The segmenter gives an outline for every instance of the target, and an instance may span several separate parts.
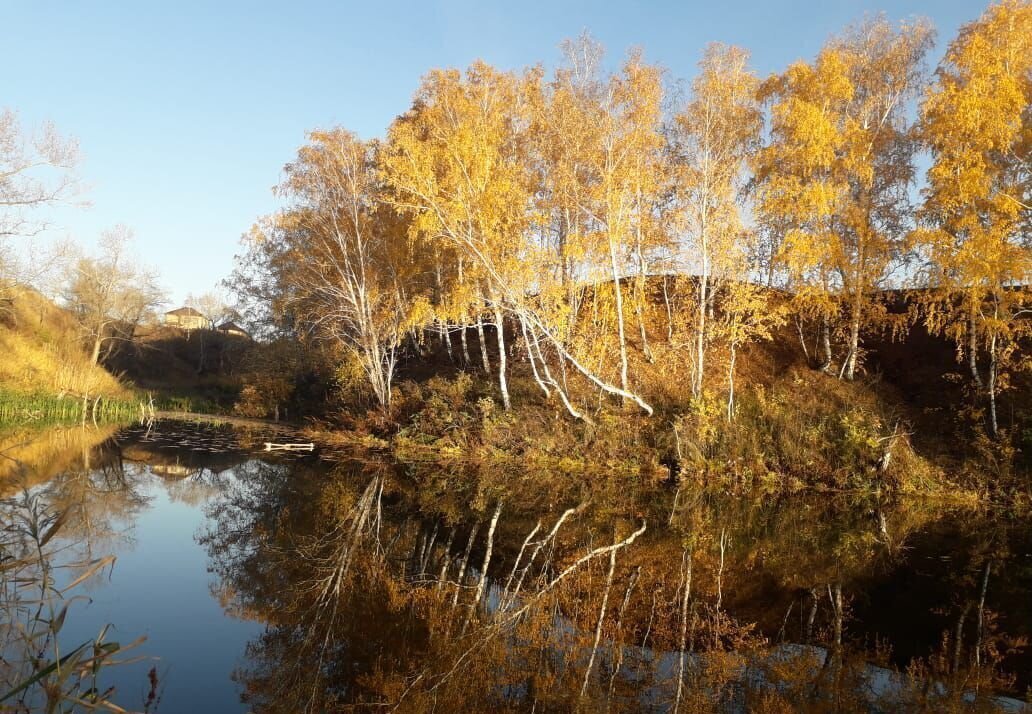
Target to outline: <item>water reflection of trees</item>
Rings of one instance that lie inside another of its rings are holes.
[[[117,426],[104,425],[98,428],[75,426],[40,426],[11,428],[0,431],[0,496],[5,496],[24,487],[37,485],[66,470],[81,470],[88,467],[93,449],[111,439],[117,431]]]
[[[0,456],[7,468],[4,483],[5,504],[10,507],[29,494],[49,511],[61,514],[61,539],[81,550],[86,555],[109,547],[112,539],[120,536],[126,523],[131,523],[148,502],[142,483],[146,472],[139,465],[126,463],[113,426],[99,429],[58,427],[41,433],[22,435],[19,441]]]
[[[445,488],[448,473],[414,473],[379,463],[349,464],[329,474],[251,461],[237,484],[211,508],[212,528],[204,536],[226,605],[269,624],[263,635],[248,645],[247,664],[237,675],[255,712],[330,711],[349,707],[411,710],[616,711],[644,709],[694,711],[761,710],[869,711],[874,705],[943,711],[991,704],[1001,654],[1008,645],[982,595],[986,564],[1006,557],[998,527],[983,544],[972,527],[968,562],[922,596],[942,607],[940,646],[908,654],[909,671],[890,669],[901,661],[855,626],[873,584],[895,575],[910,554],[911,542],[944,520],[942,510],[824,498],[755,503],[702,496],[677,500],[650,489],[595,490],[589,500],[542,492],[532,476],[521,481],[486,473]],[[959,608],[967,612],[954,638],[949,620]]]
[[[146,502],[146,488],[157,474],[171,499],[206,505],[211,527],[202,536],[216,577],[214,592],[230,613],[268,623],[237,675],[255,711],[331,711],[348,707],[457,710],[839,710],[968,708],[962,697],[1006,688],[1021,692],[1028,676],[1009,683],[998,673],[1030,671],[1022,640],[1029,635],[1032,535],[1023,524],[936,505],[824,496],[750,500],[666,489],[619,474],[557,480],[554,474],[461,466],[391,465],[377,459],[329,468],[311,461],[268,463],[250,458],[249,448],[227,430],[141,428],[110,439],[108,434],[54,436],[49,444],[21,450],[37,459],[17,487],[7,471],[8,496],[31,495],[61,518],[58,561],[90,568]]]
[[[68,617],[74,618],[78,589],[91,579],[103,575],[115,562],[108,553],[111,541],[120,535],[118,524],[133,518],[146,503],[137,474],[122,461],[120,449],[108,430],[59,430],[21,436],[1,454],[5,463],[4,498],[0,499],[0,711],[28,711],[117,710],[111,699],[114,693],[100,685],[102,670],[123,660],[130,645],[109,641],[106,626],[93,640],[69,643],[61,634]]]

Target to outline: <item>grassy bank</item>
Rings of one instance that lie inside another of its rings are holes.
[[[99,397],[86,399],[42,393],[25,394],[0,390],[0,425],[33,423],[42,424],[61,424],[87,422],[126,422],[139,418],[146,413],[144,404],[131,398],[121,398]]]
[[[219,410],[220,402],[198,388],[192,389],[188,395],[172,392],[155,393],[132,388],[102,366],[93,364],[85,349],[72,316],[41,294],[28,289],[11,290],[12,298],[0,315],[0,369],[0,425],[35,424],[66,424],[86,422],[124,422],[137,419],[155,409],[215,412]]]
[[[27,289],[12,290],[13,298],[0,317],[0,354],[5,355],[0,362],[0,424],[48,424],[92,422],[122,422],[140,417],[141,406],[135,395],[113,375],[102,367],[92,363],[83,346],[71,315],[37,292]]]
[[[599,410],[590,424],[565,418],[549,401],[532,396],[533,382],[518,372],[512,380],[513,392],[523,397],[511,411],[503,411],[493,397],[490,381],[467,374],[402,384],[397,406],[389,418],[370,412],[351,423],[348,439],[364,443],[385,442],[403,460],[511,461],[570,473],[604,469],[686,479],[736,490],[754,488],[789,490],[816,487],[838,490],[893,490],[930,492],[958,486],[946,477],[946,469],[929,455],[915,452],[896,408],[880,397],[876,385],[846,384],[822,374],[793,369],[776,381],[741,391],[735,420],[728,420],[714,398],[645,417],[631,411]]]
[[[62,395],[88,395],[92,398],[129,399],[129,390],[113,375],[102,367],[92,363],[84,348],[72,316],[39,293],[28,289],[12,290],[13,298],[0,317],[0,387],[5,393],[25,395],[45,394]]]

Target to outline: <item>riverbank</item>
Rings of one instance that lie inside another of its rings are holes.
[[[938,434],[915,435],[915,423],[928,430],[934,416],[908,405],[893,384],[874,378],[849,383],[800,365],[789,365],[780,376],[740,389],[733,421],[727,418],[720,404],[667,400],[649,417],[611,403],[601,403],[589,422],[572,420],[538,392],[531,376],[515,366],[509,379],[514,408],[502,410],[493,381],[476,371],[458,371],[418,381],[401,381],[391,411],[342,409],[333,420],[320,420],[304,432],[319,445],[384,449],[403,461],[452,463],[511,464],[526,469],[542,469],[561,479],[607,472],[687,483],[731,493],[789,493],[805,490],[919,495],[952,501],[1029,505],[1028,482],[1018,473],[1000,470],[987,480],[980,454],[950,441],[958,428],[955,423],[941,425]]]
[[[305,426],[310,440],[331,449],[362,448],[388,451],[406,461],[505,463],[573,479],[600,471],[694,484],[731,493],[790,493],[804,490],[905,494],[1026,506],[1032,503],[1028,381],[1014,378],[1000,395],[1000,407],[1010,415],[998,440],[985,435],[976,398],[963,385],[951,344],[914,326],[902,341],[868,334],[867,374],[851,382],[812,367],[788,327],[773,333],[770,340],[747,345],[735,354],[738,383],[731,405],[727,385],[717,381],[696,398],[689,387],[693,368],[680,345],[662,341],[659,323],[652,325],[649,351],[630,350],[628,358],[638,389],[652,407],[652,415],[571,377],[564,392],[581,417],[572,416],[555,390],[545,389],[516,334],[508,334],[506,387],[512,407],[506,410],[498,382],[499,347],[490,327],[482,350],[475,330],[465,336],[469,353],[483,356],[489,370],[432,336],[416,350],[403,349],[389,409],[376,408],[362,377],[332,366],[331,356],[309,345],[281,340],[268,344],[157,331],[144,351],[115,352],[116,361],[148,386],[119,381],[100,367],[89,366],[64,312],[36,293],[27,293],[18,300],[16,319],[0,328],[0,338],[18,340],[52,360],[71,350],[65,361],[97,376],[107,387],[90,386],[86,392],[64,389],[56,366],[42,359],[43,370],[6,361],[6,371],[21,377],[0,379],[0,424],[123,422],[158,417],[264,427],[277,424],[276,415],[293,417],[283,423]],[[727,362],[730,356],[713,348],[713,363]]]

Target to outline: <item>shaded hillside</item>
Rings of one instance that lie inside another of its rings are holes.
[[[951,456],[962,460],[969,457],[988,458],[987,466],[1005,469],[1012,465],[1028,470],[1032,465],[1032,374],[1019,368],[1008,371],[1000,382],[997,403],[1003,438],[995,447],[985,434],[985,395],[974,389],[968,363],[960,361],[956,344],[943,336],[930,334],[923,321],[908,319],[910,326],[902,336],[894,338],[890,331],[866,335],[864,368],[867,375],[891,386],[908,409],[914,441],[928,449],[940,447]],[[921,291],[891,291],[883,298],[889,315],[901,320],[922,298]]]
[[[321,413],[325,410],[327,397],[334,385],[334,373],[320,346],[286,338],[265,342],[256,342],[245,336],[207,329],[186,330],[167,326],[152,326],[139,329],[134,342],[122,344],[108,356],[104,364],[140,389],[153,394],[160,409],[237,415],[252,418],[296,419]]]
[[[140,327],[134,343],[121,345],[105,360],[109,369],[124,376],[142,389],[186,389],[231,378],[238,374],[241,361],[253,343],[247,338],[206,329],[188,330],[163,326]]]

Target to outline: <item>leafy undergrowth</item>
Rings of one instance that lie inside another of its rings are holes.
[[[740,390],[733,419],[728,420],[726,403],[715,395],[665,405],[649,418],[612,400],[602,400],[588,422],[576,421],[541,395],[530,376],[515,369],[510,384],[514,409],[504,412],[494,383],[481,375],[465,372],[400,383],[390,414],[371,409],[361,415],[349,414],[345,431],[324,427],[314,433],[322,442],[389,449],[401,460],[518,464],[523,470],[544,470],[561,479],[603,473],[634,474],[652,479],[678,478],[727,491],[758,490],[776,492],[812,489],[929,494],[946,498],[970,500],[978,497],[977,484],[943,454],[918,452],[912,444],[909,415],[890,387],[875,380],[848,383],[804,367],[789,367],[780,377]]]
[[[875,381],[850,383],[804,368],[792,368],[771,383],[752,386],[740,392],[733,420],[726,417],[724,405],[707,398],[693,404],[691,409],[675,419],[680,462],[704,474],[732,477],[751,483],[775,480],[783,487],[819,486],[843,490],[869,489],[903,491],[940,492],[955,489],[931,455],[918,454],[911,444],[907,409],[890,397],[888,389]]]

